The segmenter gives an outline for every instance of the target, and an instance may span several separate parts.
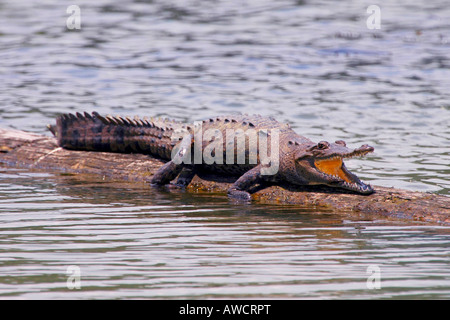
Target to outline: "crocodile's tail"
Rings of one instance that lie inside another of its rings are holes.
[[[56,119],[56,125],[47,125],[48,129],[53,133],[58,140],[58,145],[64,148],[75,150],[98,151],[128,153],[139,153],[148,154],[169,160],[175,143],[172,139],[172,133],[177,128],[183,126],[183,124],[163,119],[147,119],[115,117],[109,116],[104,117],[95,112],[91,114],[85,112],[84,114],[79,113],[73,114],[63,114]]]

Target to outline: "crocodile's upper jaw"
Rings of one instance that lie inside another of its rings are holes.
[[[363,194],[370,194],[374,192],[373,188],[371,186],[364,183],[355,175],[346,168],[343,160],[346,159],[358,156],[363,156],[374,151],[374,148],[367,145],[364,145],[348,153],[337,153],[322,157],[314,157],[314,165],[319,174],[320,174],[326,179],[331,180],[327,185],[339,187]]]

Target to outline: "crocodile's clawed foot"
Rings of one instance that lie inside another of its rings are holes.
[[[239,201],[251,201],[251,194],[245,191],[232,188],[231,187],[228,191],[228,196],[232,199]]]
[[[162,185],[160,184],[150,183],[150,186],[156,190],[162,192],[172,192],[176,193],[181,192],[185,192],[186,188],[186,186],[175,183],[170,183]]]
[[[187,179],[181,176],[180,176],[175,183],[172,183],[175,185],[181,188],[185,188],[189,185],[192,180],[192,178],[188,179],[190,178]]]
[[[169,189],[181,190],[185,190],[187,186],[187,185],[180,183],[177,181],[178,182],[168,184]]]

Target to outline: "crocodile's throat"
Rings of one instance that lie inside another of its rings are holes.
[[[343,159],[337,156],[332,158],[326,159],[316,159],[315,161],[315,165],[317,169],[326,174],[329,175],[337,177],[349,183],[353,183],[352,182],[345,172],[342,170]]]

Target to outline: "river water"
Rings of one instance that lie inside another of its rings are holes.
[[[315,141],[344,139],[350,147],[367,143],[375,147],[375,153],[363,159],[353,159],[346,165],[370,184],[450,195],[450,8],[445,1],[399,1],[380,5],[380,29],[369,29],[367,8],[373,1],[226,1],[103,1],[9,1],[0,2],[0,126],[48,134],[44,126],[62,112],[95,111],[106,114],[162,116],[187,121],[236,112],[268,115],[291,124],[297,132]],[[0,167],[0,298],[42,299],[169,298],[418,298],[450,298],[450,227],[356,218],[292,206],[230,203],[224,194],[190,194],[152,190],[144,185],[105,181],[98,178]],[[67,29],[67,8],[75,3],[81,9],[81,29]]]

